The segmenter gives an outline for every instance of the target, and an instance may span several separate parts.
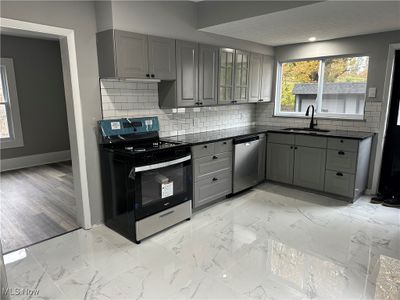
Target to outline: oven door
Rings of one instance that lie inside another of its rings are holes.
[[[191,156],[189,155],[184,157],[164,162],[144,166],[134,167],[131,172],[130,177],[134,179],[135,199],[134,198],[135,208],[135,213],[136,221],[164,210],[168,208],[192,199],[192,173]]]

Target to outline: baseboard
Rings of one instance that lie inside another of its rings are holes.
[[[67,161],[71,159],[71,154],[70,150],[64,150],[66,151],[61,151],[32,155],[1,160],[0,167],[0,172],[30,167],[58,162]]]

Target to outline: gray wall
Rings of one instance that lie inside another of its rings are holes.
[[[269,46],[205,32],[197,31],[197,22],[198,12],[196,3],[189,1],[113,1],[110,6],[110,1],[101,1],[96,3],[97,23],[97,27],[99,31],[113,28],[123,30],[147,34],[199,42],[208,44],[217,45],[235,48],[267,54],[273,54],[273,48]],[[112,17],[108,16],[112,12]],[[112,26],[109,25],[112,21]]]
[[[60,45],[58,41],[27,38],[1,35],[1,57],[13,59],[20,113],[24,143],[23,147],[1,150],[1,159],[5,159],[52,152],[70,150],[68,132],[68,128],[61,59]]]
[[[0,13],[1,17],[59,27],[73,29],[75,37],[79,85],[81,99],[83,127],[77,130],[83,130],[85,142],[84,143],[85,158],[87,166],[87,174],[81,174],[87,177],[90,202],[91,217],[93,223],[98,223],[103,219],[102,210],[102,204],[100,178],[100,169],[97,140],[96,136],[97,128],[97,120],[101,119],[101,109],[99,79],[97,60],[96,39],[96,24],[94,3],[90,1],[0,1]],[[70,126],[70,136],[71,148],[73,159],[73,169],[77,171],[78,167],[77,153],[73,150],[76,148],[76,139],[73,133],[74,126]],[[78,174],[74,174],[74,188],[80,190],[80,183]],[[72,103],[67,103],[68,120],[73,117]]]

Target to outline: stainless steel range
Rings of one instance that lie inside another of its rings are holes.
[[[165,140],[159,138],[159,123],[157,117],[148,117],[146,118],[105,120],[99,121],[100,135],[100,146],[102,173],[102,183],[105,224],[134,242],[138,243],[145,238],[184,220],[190,219],[192,211],[192,170],[190,146]]]

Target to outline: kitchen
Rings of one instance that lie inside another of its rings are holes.
[[[251,26],[233,20],[230,28],[215,25],[218,14],[209,12],[217,7],[223,8],[223,3],[203,1],[198,4],[189,1],[158,3],[105,1],[91,5],[82,3],[82,17],[90,15],[93,21],[83,37],[76,34],[81,77],[89,84],[80,90],[91,99],[96,89],[100,99],[82,102],[84,136],[89,137],[85,156],[88,169],[87,186],[91,187],[102,178],[96,189],[89,188],[90,224],[67,238],[85,247],[94,238],[109,257],[109,263],[101,251],[72,249],[61,239],[48,242],[56,248],[65,246],[82,260],[82,267],[67,261],[62,264],[56,260],[47,263],[46,253],[57,254],[49,247],[38,244],[27,250],[28,259],[38,260],[50,285],[70,298],[81,298],[80,289],[75,290],[71,279],[76,276],[95,299],[100,291],[90,285],[85,274],[99,274],[93,277],[100,290],[109,284],[115,298],[140,294],[140,287],[127,283],[128,278],[145,284],[145,297],[186,298],[194,293],[201,298],[237,298],[273,295],[279,298],[311,297],[314,292],[322,298],[334,292],[337,297],[353,298],[360,293],[386,293],[390,289],[376,288],[380,279],[390,286],[379,268],[398,264],[398,221],[387,221],[376,228],[368,222],[397,219],[399,209],[369,204],[369,200],[378,188],[380,164],[385,123],[381,125],[388,101],[385,75],[390,64],[387,49],[399,42],[397,27],[391,27],[389,10],[398,17],[390,2],[380,13],[387,14],[387,26],[368,35],[355,32],[309,42],[310,32],[299,36],[287,34],[279,40],[270,30],[270,43],[246,42],[242,32],[227,33],[237,27]],[[357,273],[348,287],[340,278],[322,274],[318,280],[340,284],[334,291],[326,285],[307,287],[309,276],[325,262],[331,264],[331,270],[339,271],[348,268]],[[18,4],[6,3],[4,18],[41,22],[40,7],[59,9],[56,4],[31,3],[32,16],[21,16]],[[200,293],[196,294],[193,283],[184,291],[185,279],[178,276],[180,283],[173,287],[165,287],[160,272],[172,269],[188,272],[186,279],[199,280]],[[280,13],[296,14],[299,19],[306,8],[309,14],[329,10],[321,4],[315,3],[308,6],[288,2],[281,12],[268,12],[278,25]],[[145,281],[146,274],[136,273],[135,266],[147,267],[159,279],[160,294],[150,290],[158,285]],[[343,237],[335,235],[334,227],[344,229],[352,223],[351,213],[357,214],[356,225]],[[384,232],[389,244],[386,249],[376,246],[378,232]],[[303,77],[293,79],[289,71],[297,67],[307,67]],[[96,56],[78,51],[87,39]],[[192,30],[182,25],[193,19],[205,30]],[[372,267],[375,273],[355,271],[355,263]],[[258,285],[246,281],[240,274],[248,267],[255,269],[247,275]],[[9,285],[19,272],[8,263]],[[376,3],[355,7],[351,2],[348,8],[369,11]],[[290,252],[294,260],[293,278],[288,270]],[[49,24],[69,28],[67,20],[55,22]],[[254,8],[273,9],[265,3],[254,4]],[[146,14],[159,17],[150,22],[142,19]],[[67,274],[57,277],[59,267],[67,268]],[[98,70],[98,76],[85,76],[93,68]],[[364,238],[368,240],[366,248],[355,242]],[[368,225],[367,238],[358,231]],[[259,16],[261,27],[270,21]],[[251,263],[250,257],[259,259],[259,266]],[[346,247],[350,247],[348,260],[344,259]],[[362,292],[359,287],[365,280],[367,288]],[[93,225],[103,223],[114,230]],[[150,263],[156,256],[159,261],[157,266]],[[69,10],[67,1],[58,5]],[[129,242],[116,232],[141,245]],[[182,265],[185,261],[190,266],[186,270]],[[367,211],[372,212],[371,221],[367,217]],[[123,257],[131,264],[120,263]],[[288,85],[292,93],[284,94]],[[327,232],[317,230],[321,225]],[[265,46],[275,42],[275,47]]]

